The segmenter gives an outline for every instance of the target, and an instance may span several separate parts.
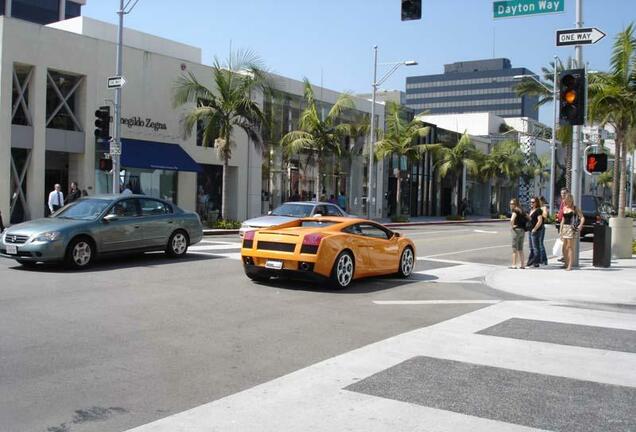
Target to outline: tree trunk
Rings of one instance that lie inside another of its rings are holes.
[[[317,170],[316,183],[316,195],[315,200],[317,203],[320,199],[320,195],[321,191],[320,184],[321,172],[320,165],[321,159],[319,154],[317,152],[316,157],[316,166]]]
[[[227,202],[228,194],[229,172],[229,159],[224,157],[223,172],[222,198],[221,213],[221,219],[227,219]]]
[[[612,205],[614,209],[618,211],[619,209],[620,180],[622,173],[622,161],[623,157],[622,146],[623,141],[622,131],[621,133],[617,127],[616,129],[615,152],[614,170],[613,174],[612,193]]]
[[[627,143],[621,135],[620,144],[621,148],[620,173],[619,189],[618,210],[618,215],[621,219],[625,217],[626,197],[626,190],[627,168]]]
[[[401,174],[399,170],[398,171],[396,181],[396,208],[395,217],[400,219],[401,215],[401,190],[400,186],[401,178]]]

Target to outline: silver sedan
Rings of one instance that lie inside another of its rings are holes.
[[[197,243],[202,239],[202,227],[198,214],[191,212],[187,212],[166,201],[142,195],[133,195],[121,196],[105,195],[84,198],[62,208],[48,218],[42,218],[12,226],[3,232],[0,242],[0,255],[14,259],[24,266],[32,266],[39,262],[64,262],[68,267],[81,268],[89,266],[97,256],[134,252],[165,251],[169,256],[177,258],[185,255],[189,245]]]

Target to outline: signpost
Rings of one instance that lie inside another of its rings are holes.
[[[122,88],[126,83],[126,79],[122,76],[115,76],[111,77],[108,77],[107,81],[107,85],[109,89],[117,89]]]
[[[561,13],[565,10],[564,6],[565,0],[497,0],[493,2],[493,18],[507,18],[534,15],[540,15],[552,13]]]
[[[583,28],[579,29],[574,29],[558,30],[556,33],[556,46],[589,45],[597,42],[604,38],[607,34],[596,28]]]

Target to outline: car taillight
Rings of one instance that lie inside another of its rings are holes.
[[[301,249],[301,253],[316,254],[321,241],[324,235],[315,233],[317,234],[309,234],[304,236],[302,245]]]
[[[253,246],[253,242],[255,235],[255,230],[245,231],[243,238],[243,248],[252,248]]]

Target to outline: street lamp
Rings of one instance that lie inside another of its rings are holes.
[[[554,76],[553,89],[551,89],[533,75],[515,75],[512,79],[519,80],[528,78],[538,83],[547,90],[553,94],[553,128],[550,147],[551,149],[550,184],[549,189],[549,214],[553,214],[554,207],[554,184],[555,176],[556,154],[556,134],[558,118],[558,110],[557,69],[557,65],[556,61],[561,59],[554,55]]]
[[[374,67],[372,89],[372,104],[371,109],[369,154],[368,177],[367,204],[367,214],[369,219],[371,219],[373,214],[371,208],[374,201],[375,195],[372,188],[373,184],[373,168],[374,164],[373,155],[373,149],[375,138],[375,116],[376,94],[378,87],[383,83],[401,66],[414,66],[418,65],[417,61],[412,60],[397,62],[385,63],[381,63],[381,65],[389,65],[393,67],[381,78],[377,80],[378,54],[378,47],[377,45],[373,47],[374,53]]]

